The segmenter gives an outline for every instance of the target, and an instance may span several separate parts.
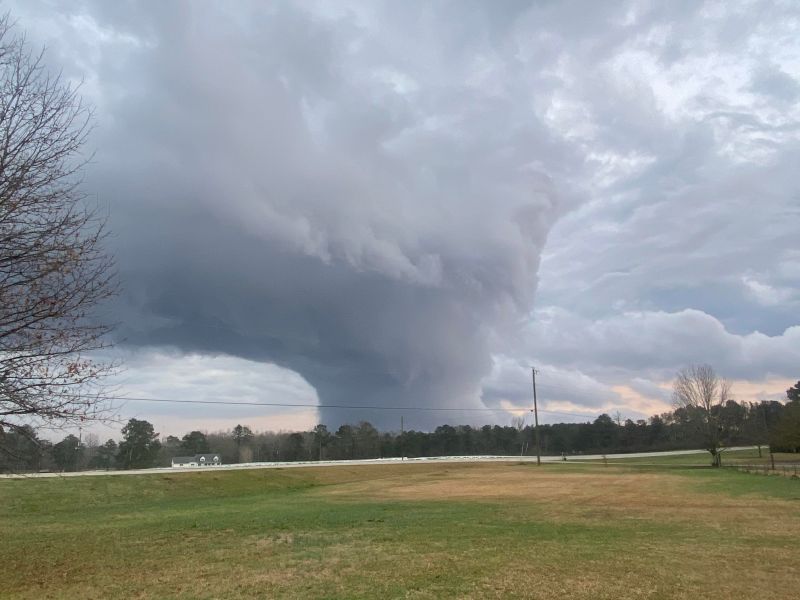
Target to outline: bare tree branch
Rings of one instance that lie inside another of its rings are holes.
[[[30,53],[23,37],[14,35],[7,16],[0,18],[0,430],[24,432],[29,425],[57,427],[104,417],[107,408],[101,380],[113,370],[115,365],[91,359],[92,353],[107,347],[111,326],[94,320],[95,308],[117,292],[112,259],[104,250],[105,221],[96,209],[89,208],[80,190],[81,172],[87,161],[80,153],[91,128],[92,110],[83,104],[76,88],[44,70],[42,53]]]

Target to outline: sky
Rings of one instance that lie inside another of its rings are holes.
[[[531,366],[535,366],[543,422],[585,420],[603,412],[636,419],[669,410],[671,382],[679,368],[705,362],[733,382],[737,400],[779,399],[800,374],[800,178],[800,8],[796,2],[345,2],[25,2],[5,3],[32,48],[46,46],[46,64],[80,87],[96,112],[83,188],[107,212],[122,293],[105,313],[119,324],[113,357],[124,365],[115,382],[121,397],[304,404],[302,408],[118,402],[118,419],[147,418],[164,434],[226,429],[241,421],[260,431],[368,420],[383,428],[430,428],[445,422],[508,424],[517,407],[531,407]],[[340,410],[329,405],[379,406],[393,410]]]

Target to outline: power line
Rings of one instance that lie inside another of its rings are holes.
[[[297,408],[325,408],[359,410],[412,411],[443,412],[486,412],[511,411],[530,412],[530,407],[494,408],[467,408],[445,407],[407,406],[348,405],[330,404],[292,403],[243,401],[203,400],[184,400],[176,399],[113,396],[104,398],[108,400],[185,404],[223,405],[238,406],[290,407]],[[575,417],[596,418],[597,415],[551,411],[540,409],[539,412],[556,415]]]

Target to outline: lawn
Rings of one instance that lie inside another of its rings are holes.
[[[800,573],[800,480],[709,469],[661,469],[591,464],[545,465],[490,463],[486,464],[406,464],[48,479],[0,480],[0,564],[4,565],[0,596],[12,598],[644,598],[796,598]]]

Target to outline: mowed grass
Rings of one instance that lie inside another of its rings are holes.
[[[800,480],[709,469],[665,470],[618,466],[486,463],[482,464],[409,464],[15,480],[0,480],[0,564],[3,570],[0,597],[17,598],[797,598],[800,579]]]

